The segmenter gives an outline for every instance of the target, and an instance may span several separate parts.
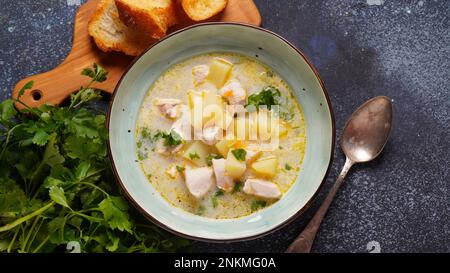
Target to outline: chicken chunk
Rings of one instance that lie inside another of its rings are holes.
[[[209,73],[209,66],[205,65],[198,65],[192,68],[192,73],[194,80],[194,85],[196,86],[202,84],[206,79]]]
[[[190,140],[191,136],[191,116],[189,107],[185,105],[181,105],[180,110],[180,116],[173,124],[171,128],[171,130],[172,130],[178,134],[184,140]]]
[[[214,120],[210,120],[204,126],[201,138],[204,143],[208,145],[214,145],[219,139],[223,130],[220,127],[216,125]]]
[[[174,119],[178,117],[180,113],[181,105],[182,101],[177,99],[163,99],[159,98],[161,99],[155,99],[154,101],[154,105],[158,107],[162,114],[169,118]]]
[[[223,190],[228,192],[232,190],[234,185],[234,183],[233,178],[227,175],[225,171],[226,159],[213,159],[212,162],[214,172],[216,180],[217,187]]]
[[[277,185],[274,183],[270,182],[266,180],[250,178],[246,180],[243,190],[245,193],[259,197],[266,198],[275,199],[279,199],[281,196],[281,192]]]
[[[235,80],[231,80],[229,83],[224,86],[219,90],[219,94],[228,101],[229,104],[234,105],[245,105],[246,101],[247,93],[243,87],[241,85],[239,81]]]
[[[214,185],[213,174],[213,170],[208,167],[201,167],[203,168],[189,169],[185,169],[185,179],[186,185],[190,193],[196,198],[202,198],[212,189]]]

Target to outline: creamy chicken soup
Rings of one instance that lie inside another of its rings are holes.
[[[281,199],[295,181],[301,167],[306,145],[306,129],[302,111],[293,95],[292,90],[277,73],[258,60],[234,53],[214,53],[196,56],[172,66],[153,83],[142,104],[137,123],[136,140],[137,154],[144,172],[155,189],[171,204],[186,211],[209,218],[226,219],[245,216],[271,205]]]

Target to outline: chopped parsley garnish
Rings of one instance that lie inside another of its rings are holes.
[[[177,171],[181,173],[185,171],[185,167],[181,166],[176,165],[178,166],[176,166]]]
[[[189,153],[189,158],[192,160],[196,159],[200,159],[200,157],[196,152],[193,152]]]
[[[267,86],[261,91],[248,97],[248,102],[246,107],[251,105],[258,109],[260,105],[261,106],[267,106],[267,109],[271,110],[272,105],[279,105],[279,100],[281,95],[280,91],[276,88],[272,86]]]
[[[224,194],[224,192],[223,191],[219,189],[219,190],[214,193],[211,198],[212,204],[214,208],[217,207],[218,203],[217,197],[225,195]]]
[[[262,208],[264,208],[267,204],[267,202],[263,200],[254,200],[251,205],[251,211],[253,212]]]
[[[147,139],[147,138],[151,139],[151,134],[149,129],[145,127],[143,128],[142,128],[141,132],[141,136],[143,139]]]
[[[141,161],[145,159],[146,157],[143,153],[139,152],[137,154],[139,160]]]
[[[172,130],[170,133],[159,131],[155,134],[154,139],[164,138],[164,145],[167,146],[177,146],[181,144],[182,144],[182,139],[180,135],[174,131]]]
[[[206,208],[204,206],[200,205],[197,209],[196,214],[198,215],[202,215],[206,212]]]
[[[244,149],[240,148],[238,149],[232,150],[232,153],[237,160],[241,161],[245,161],[247,152]]]
[[[235,193],[241,191],[242,187],[243,189],[244,183],[239,181],[235,183],[233,189],[232,193]]]
[[[293,168],[287,163],[285,165],[285,169],[289,171],[290,170]]]
[[[280,114],[280,118],[286,121],[290,121],[294,118],[295,114],[292,109],[287,111],[290,111],[288,112],[284,111],[280,111],[279,116]]]

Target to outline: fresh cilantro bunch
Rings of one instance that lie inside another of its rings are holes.
[[[86,107],[86,103],[101,98],[100,92],[91,87],[92,83],[106,81],[107,73],[99,64],[85,70],[81,73],[92,79],[90,84],[71,96],[70,104],[66,107],[44,105],[38,108],[30,108],[20,98],[27,90],[32,89],[33,82],[28,82],[19,93],[20,97],[0,103],[0,252],[45,252],[66,251],[67,242],[79,242],[82,252],[143,252],[176,251],[188,243],[184,240],[170,235],[154,226],[133,210],[121,196],[113,177],[107,155],[107,141],[108,137],[104,114],[95,114]],[[14,103],[22,104],[25,108],[18,112],[14,107]]]

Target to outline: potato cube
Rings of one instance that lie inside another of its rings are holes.
[[[201,92],[191,90],[189,91],[188,92],[188,98],[189,106],[191,110],[191,125],[193,126],[194,130],[198,131],[202,130],[203,126],[203,109],[204,108],[198,107],[202,105],[203,101],[203,96]]]
[[[206,160],[211,151],[210,147],[200,141],[195,141],[183,152],[183,157],[189,160],[195,164],[199,166],[206,166]]]
[[[227,157],[226,162],[225,168],[227,175],[239,180],[246,170],[246,163],[247,162],[238,160],[232,153],[232,151],[230,150]]]
[[[251,166],[252,170],[258,175],[266,177],[271,177],[275,176],[277,169],[278,165],[278,161],[277,157],[273,156],[269,156],[271,157],[267,157],[261,158],[255,161]]]
[[[203,122],[209,121],[212,118],[214,118],[215,124],[221,128],[223,129],[225,123],[224,118],[224,104],[222,99],[220,95],[216,94],[216,92],[208,91],[204,91],[203,94]]]
[[[224,59],[220,58],[214,58],[214,59],[210,67],[210,71],[208,75],[207,79],[214,84],[217,88],[221,88],[223,86],[230,76],[232,69],[232,63]]]

